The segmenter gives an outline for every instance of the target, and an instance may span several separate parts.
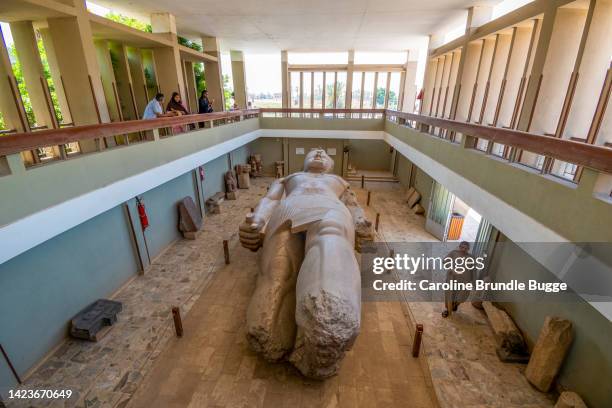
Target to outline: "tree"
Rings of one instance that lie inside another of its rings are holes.
[[[119,13],[109,12],[104,17],[111,20],[138,30],[151,33],[152,29],[151,25],[140,21],[134,18],[123,15]]]
[[[225,110],[230,110],[231,106],[231,100],[233,97],[233,93],[230,86],[229,80],[229,76],[225,73],[223,76],[223,90],[225,105]]]

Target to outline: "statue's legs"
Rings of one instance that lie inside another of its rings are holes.
[[[354,228],[350,214],[339,210],[330,210],[324,219],[311,226],[307,231],[305,257],[297,279],[296,296],[296,320],[298,331],[294,350],[289,359],[306,377],[317,378],[326,378],[335,374],[346,351],[351,347],[359,332],[360,322],[361,288],[359,267],[354,254]]]
[[[262,354],[267,360],[276,361],[281,359],[293,349],[296,334],[295,311],[295,291],[297,275],[304,255],[304,239],[302,234],[292,234],[288,224],[279,228],[271,235],[266,237],[260,259],[260,270],[255,289],[247,311],[247,336],[249,343],[254,350]]]

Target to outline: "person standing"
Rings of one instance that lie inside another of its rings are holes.
[[[442,313],[442,317],[445,318],[451,315],[451,313],[457,311],[459,305],[467,300],[471,292],[468,290],[449,290],[445,292],[445,309]],[[448,284],[452,281],[459,283],[468,283],[473,282],[473,276],[472,269],[465,267],[462,272],[456,271],[457,268],[447,270],[446,281]],[[463,241],[459,244],[458,248],[450,252],[447,256],[447,258],[452,258],[455,260],[459,258],[463,258],[463,262],[462,265],[465,265],[465,259],[474,257],[469,253],[470,247],[469,242]]]
[[[199,108],[198,112],[201,114],[212,113],[213,109],[212,105],[214,102],[214,100],[210,100],[209,101],[207,89],[203,90],[199,99]]]

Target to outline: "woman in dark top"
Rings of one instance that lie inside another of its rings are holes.
[[[177,116],[188,115],[189,113],[182,103],[180,94],[177,92],[173,92],[169,102],[167,105],[166,112],[174,112]],[[186,130],[185,126],[181,125],[172,126],[172,133],[175,134],[185,132]]]
[[[214,112],[213,111],[212,103],[215,101],[210,101],[208,97],[208,93],[207,90],[203,90],[199,99],[199,113],[202,114]]]
[[[166,111],[169,112],[175,112],[179,115],[185,115],[189,114],[189,113],[182,103],[180,94],[177,92],[173,92],[170,100],[167,106]]]

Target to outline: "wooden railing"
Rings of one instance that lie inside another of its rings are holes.
[[[436,128],[444,130],[443,135],[462,134],[467,137],[478,138],[505,145],[518,150],[525,150],[606,173],[612,174],[612,152],[611,148],[507,129],[480,125],[403,112],[380,109],[300,109],[263,108],[259,109],[191,115],[147,120],[137,120],[40,131],[0,136],[0,157],[49,146],[60,146],[70,143],[91,140],[102,140],[106,138],[161,129],[170,129],[182,126],[188,129],[198,129],[202,123],[214,126],[259,116],[318,118],[382,118],[426,132]]]
[[[160,129],[193,125],[193,129],[198,128],[200,124],[206,123],[210,126],[220,125],[231,122],[253,117],[258,117],[260,111],[255,109],[205,114],[196,114],[173,117],[168,117],[145,120],[137,120],[64,128],[12,134],[0,137],[0,156],[17,153],[43,147],[62,145],[74,142],[80,142],[90,140],[95,140]]]
[[[444,134],[451,140],[453,134],[462,134],[468,137],[488,140],[492,143],[498,143],[512,148],[516,151],[524,150],[542,155],[552,159],[556,159],[603,172],[612,174],[612,150],[608,147],[595,145],[543,135],[534,134],[520,131],[457,121],[409,113],[386,110],[386,119],[404,125],[408,125],[422,131],[430,132],[434,127],[445,130]]]

